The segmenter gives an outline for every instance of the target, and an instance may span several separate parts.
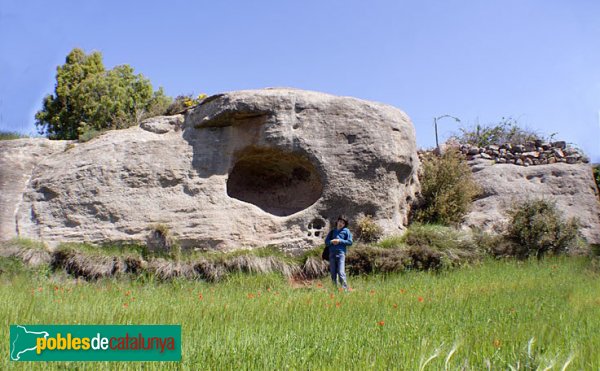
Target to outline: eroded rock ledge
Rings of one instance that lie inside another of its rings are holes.
[[[399,233],[406,222],[409,205],[418,186],[416,175],[419,164],[413,125],[403,112],[391,106],[352,98],[292,89],[265,89],[219,94],[208,98],[182,115],[147,120],[138,127],[108,132],[86,143],[71,144],[42,140],[54,149],[37,158],[27,160],[31,166],[12,173],[9,165],[2,167],[2,194],[10,187],[12,196],[2,200],[2,239],[16,235],[43,240],[52,245],[61,241],[114,242],[145,242],[153,225],[167,227],[182,246],[224,250],[262,246],[272,244],[291,250],[302,249],[320,243],[333,218],[342,213],[349,215],[353,224],[362,214],[370,214],[386,233]],[[2,157],[11,158],[31,144],[25,140],[20,144],[0,143]],[[5,185],[14,182],[21,184],[21,188]]]

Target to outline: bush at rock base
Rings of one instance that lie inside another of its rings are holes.
[[[366,215],[359,219],[357,223],[357,237],[363,242],[367,243],[376,241],[380,239],[382,235],[382,229],[379,225],[375,223],[370,215]]]
[[[565,253],[570,247],[575,247],[579,232],[578,220],[572,218],[565,221],[561,216],[559,210],[554,202],[542,199],[531,199],[515,205],[508,212],[510,218],[506,236],[514,245],[514,255],[524,258],[534,255],[539,258],[548,253],[555,254]]]
[[[458,225],[469,210],[473,200],[480,192],[480,188],[473,179],[472,173],[463,155],[454,149],[449,149],[440,156],[430,153],[422,154],[422,172],[420,179],[422,188],[420,197],[414,213],[414,218],[417,222],[450,225]]]

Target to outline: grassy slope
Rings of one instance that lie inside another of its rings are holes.
[[[403,274],[349,277],[354,291],[348,294],[333,291],[326,280],[307,288],[293,288],[278,275],[234,275],[225,282],[214,284],[182,280],[165,283],[145,283],[126,280],[106,280],[93,283],[80,282],[54,275],[46,277],[43,271],[28,275],[10,272],[16,269],[8,264],[1,267],[6,272],[0,278],[0,318],[5,325],[0,327],[0,338],[8,339],[8,324],[59,324],[80,323],[85,324],[170,323],[183,325],[183,364],[110,364],[127,368],[229,369],[234,368],[352,369],[377,368],[418,369],[431,355],[440,354],[428,364],[428,369],[442,369],[447,355],[457,346],[448,364],[452,370],[467,364],[469,369],[483,369],[488,361],[497,369],[505,369],[512,365],[547,366],[554,361],[557,370],[573,355],[571,369],[597,369],[600,365],[600,279],[586,269],[589,260],[573,258],[553,258],[541,262],[489,261],[478,267],[468,267],[438,274],[415,272]],[[49,368],[62,367],[65,363],[35,364],[13,364],[9,366]],[[6,369],[9,365],[8,357],[2,357],[0,368]],[[527,346],[531,338],[535,339],[528,355]],[[4,354],[8,354],[8,342],[4,341]],[[93,368],[107,366],[103,364],[87,364]]]

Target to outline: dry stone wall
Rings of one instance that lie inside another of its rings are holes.
[[[589,159],[577,149],[572,147],[567,146],[566,141],[544,142],[540,140],[536,141],[531,141],[524,144],[512,144],[508,143],[500,145],[490,145],[483,147],[479,147],[471,145],[460,145],[459,150],[466,155],[468,160],[482,159],[489,160],[493,160],[497,163],[504,164],[513,164],[523,166],[545,165],[549,164],[560,163],[574,164],[581,163],[589,163]]]

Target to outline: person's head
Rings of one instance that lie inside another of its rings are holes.
[[[337,219],[336,224],[337,229],[341,229],[345,227],[348,227],[348,220],[346,216],[344,215],[339,215]]]

